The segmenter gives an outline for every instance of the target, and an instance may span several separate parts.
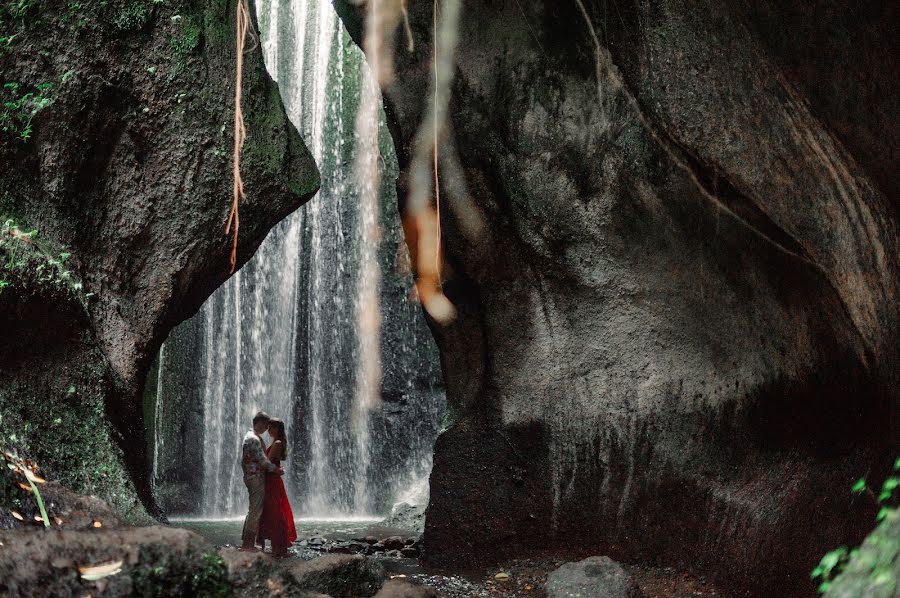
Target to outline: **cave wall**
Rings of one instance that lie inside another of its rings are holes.
[[[623,559],[680,566],[713,575],[737,592],[811,593],[808,573],[826,549],[859,540],[872,523],[872,506],[848,497],[854,479],[884,467],[897,449],[898,232],[894,170],[896,81],[884,80],[893,59],[880,49],[892,8],[844,3],[583,2],[508,1],[464,3],[450,110],[452,137],[470,196],[487,227],[483,238],[472,238],[448,206],[455,189],[442,180],[446,292],[460,312],[452,326],[433,326],[456,424],[437,439],[425,536],[427,562],[440,566],[473,564],[539,551],[604,551]],[[395,79],[383,91],[401,164],[401,193],[430,78],[432,5],[409,3],[414,51],[397,35]],[[358,43],[363,29],[360,9],[339,0],[334,5]]]
[[[37,229],[37,243],[5,236],[0,253],[0,323],[0,445],[19,450],[43,466],[47,475],[83,492],[99,494],[123,510],[152,509],[142,404],[143,381],[168,330],[197,310],[204,299],[229,276],[230,238],[222,234],[231,199],[232,106],[234,94],[234,2],[225,0],[188,1],[112,0],[108,2],[70,3],[60,1],[9,3],[0,8],[1,35],[14,38],[0,51],[0,69],[4,83],[18,83],[18,90],[4,87],[5,100],[21,100],[22,110],[4,109],[0,156],[0,221],[14,221],[13,231]],[[284,113],[277,89],[265,71],[260,50],[251,48],[244,61],[244,112],[248,133],[242,164],[247,200],[242,204],[238,266],[244,264],[272,226],[311,197],[319,185],[316,165]],[[40,96],[47,105],[28,117]]]

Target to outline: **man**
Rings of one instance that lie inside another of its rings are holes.
[[[249,494],[249,507],[242,533],[242,551],[257,551],[255,544],[259,523],[263,508],[265,489],[265,472],[273,472],[281,476],[284,471],[269,461],[265,455],[261,434],[266,431],[271,418],[265,413],[260,411],[253,418],[253,429],[245,435],[242,447],[242,460],[243,478]]]

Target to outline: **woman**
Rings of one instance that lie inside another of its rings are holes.
[[[288,548],[297,538],[292,510],[286,494],[285,487],[281,476],[274,473],[266,473],[265,484],[265,495],[262,515],[260,520],[258,536],[260,541],[264,546],[264,540],[269,539],[272,545],[272,554],[277,558],[283,558],[288,556]],[[277,468],[287,456],[287,444],[284,420],[274,418],[269,421],[268,431],[273,440],[271,444],[266,450],[266,456]]]

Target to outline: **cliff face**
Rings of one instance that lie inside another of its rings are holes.
[[[0,54],[5,99],[19,104],[4,108],[0,160],[0,220],[9,220],[0,252],[0,278],[8,283],[0,292],[0,403],[2,444],[20,448],[57,478],[80,491],[99,493],[122,508],[134,503],[134,491],[123,469],[123,463],[145,505],[150,505],[140,393],[151,361],[170,328],[196,311],[204,299],[229,276],[230,238],[222,234],[231,198],[232,107],[234,91],[234,2],[222,0],[167,2],[131,0],[98,3],[22,2],[2,7],[2,36],[12,39]],[[273,225],[312,196],[319,183],[315,164],[284,112],[276,87],[266,74],[258,47],[246,53],[244,79],[245,117],[249,133],[242,163],[248,200],[241,207],[239,265],[246,261]],[[21,236],[34,227],[36,243]]]
[[[823,1],[814,9],[782,3],[630,3],[526,2],[465,3],[450,110],[453,137],[469,193],[487,225],[484,239],[473,241],[449,208],[442,213],[448,277],[444,288],[460,311],[449,328],[434,327],[456,424],[437,440],[425,537],[430,564],[451,565],[574,546],[710,572],[738,587],[792,592],[809,588],[808,572],[828,547],[860,538],[873,515],[865,505],[849,503],[849,486],[896,447],[898,304],[898,232],[895,185],[887,174],[898,134],[889,117],[898,96],[882,89],[891,58],[879,53],[891,11]],[[428,89],[432,19],[431,4],[409,3],[415,51],[396,46],[396,80],[383,91],[404,174]],[[357,42],[361,32],[360,13],[346,2],[334,3]]]

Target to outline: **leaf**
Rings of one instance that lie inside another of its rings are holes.
[[[893,468],[895,470],[900,470],[900,457],[899,457],[895,460]]]
[[[879,511],[876,517],[876,522],[880,522],[885,519],[890,511],[890,507],[882,507]]]
[[[24,518],[19,512],[10,510],[10,514],[16,519],[20,521],[24,521]]]
[[[861,478],[851,487],[851,493],[857,494],[863,492],[866,488],[866,482],[865,478]]]
[[[23,470],[26,478],[33,482],[38,483],[46,483],[45,479],[37,475],[29,469],[25,468]]]
[[[838,548],[825,554],[818,565],[822,568],[822,574],[827,578],[835,567],[840,563],[842,558],[847,554],[847,549],[844,545]]]
[[[79,572],[82,578],[87,581],[94,581],[117,574],[121,571],[123,564],[123,560],[119,560],[102,564],[87,566],[78,566]]]
[[[23,490],[28,491],[26,492],[31,492],[31,486],[27,484],[21,482],[17,482],[18,487],[19,487]]]

